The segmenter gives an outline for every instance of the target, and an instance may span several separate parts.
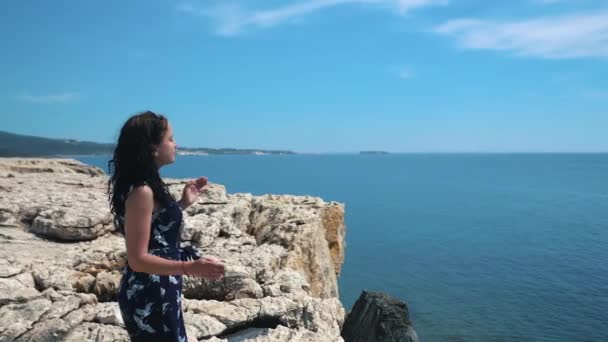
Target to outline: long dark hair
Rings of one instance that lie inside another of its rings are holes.
[[[112,158],[108,163],[108,169],[111,176],[108,182],[108,197],[116,228],[124,234],[124,226],[122,219],[125,213],[125,200],[131,186],[146,184],[152,189],[155,200],[166,206],[173,197],[170,193],[167,186],[161,178],[153,156],[154,146],[160,144],[168,128],[168,122],[165,117],[150,111],[146,111],[129,118],[122,127]]]

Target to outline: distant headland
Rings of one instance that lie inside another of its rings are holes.
[[[382,155],[389,154],[389,152],[385,151],[360,151],[359,154],[378,154]]]
[[[0,157],[50,157],[76,155],[99,155],[112,154],[115,146],[114,144],[90,142],[71,139],[56,139],[33,136],[23,135],[2,131],[0,131]],[[234,148],[184,148],[180,147],[177,154],[184,155],[291,155],[297,153],[287,150],[238,149]]]

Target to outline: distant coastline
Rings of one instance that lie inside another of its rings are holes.
[[[360,151],[359,154],[366,154],[381,155],[385,155],[390,153],[386,151],[375,151],[371,150],[369,151]]]
[[[286,150],[274,150],[252,149],[246,149],[224,148],[219,149],[205,148],[183,148],[179,147],[177,153],[180,155],[194,155],[198,156],[211,155],[244,155],[242,154],[251,155],[293,155],[298,153],[292,151]]]
[[[34,136],[23,135],[2,131],[0,131],[0,157],[47,157],[70,156],[81,156],[112,155],[115,146],[114,144],[90,142],[71,139],[57,139]],[[178,155],[196,155],[200,156],[205,155],[293,155],[298,153],[287,150],[240,149],[232,148],[178,148]]]

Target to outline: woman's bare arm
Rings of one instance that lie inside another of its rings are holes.
[[[150,235],[151,220],[154,206],[153,191],[149,186],[146,185],[135,188],[129,195],[125,204],[125,234],[127,243],[127,258],[129,266],[135,271],[161,275],[180,275],[184,274],[184,267],[190,267],[189,262],[182,264],[182,261],[169,260],[158,256],[152,255],[148,253],[148,246]]]
[[[170,260],[157,256],[148,253],[148,243],[150,236],[150,229],[154,203],[152,190],[147,186],[141,186],[132,191],[129,195],[125,204],[125,232],[127,243],[127,257],[129,265],[134,271],[162,275],[192,275],[214,280],[223,278],[225,271],[224,265],[218,260],[213,258],[205,257],[192,261],[178,261]]]

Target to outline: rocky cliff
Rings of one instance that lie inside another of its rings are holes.
[[[379,342],[418,342],[418,336],[411,323],[409,316],[409,311],[406,303],[385,293],[363,291],[360,297],[356,302],[343,327],[342,335],[347,342],[366,342],[370,341]]]
[[[205,254],[218,257],[226,261],[226,277],[218,282],[186,277],[184,281],[183,311],[190,341],[342,341],[340,334],[346,313],[338,299],[337,277],[344,259],[344,205],[333,202],[328,203],[319,198],[279,195],[228,194],[223,185],[211,184],[206,194],[185,212],[182,241],[196,246]],[[115,298],[126,254],[123,236],[115,232],[108,208],[106,192],[107,177],[102,170],[69,159],[25,159],[0,158],[0,341],[127,341],[128,337],[124,329]],[[167,179],[171,191],[178,196],[187,180]]]

